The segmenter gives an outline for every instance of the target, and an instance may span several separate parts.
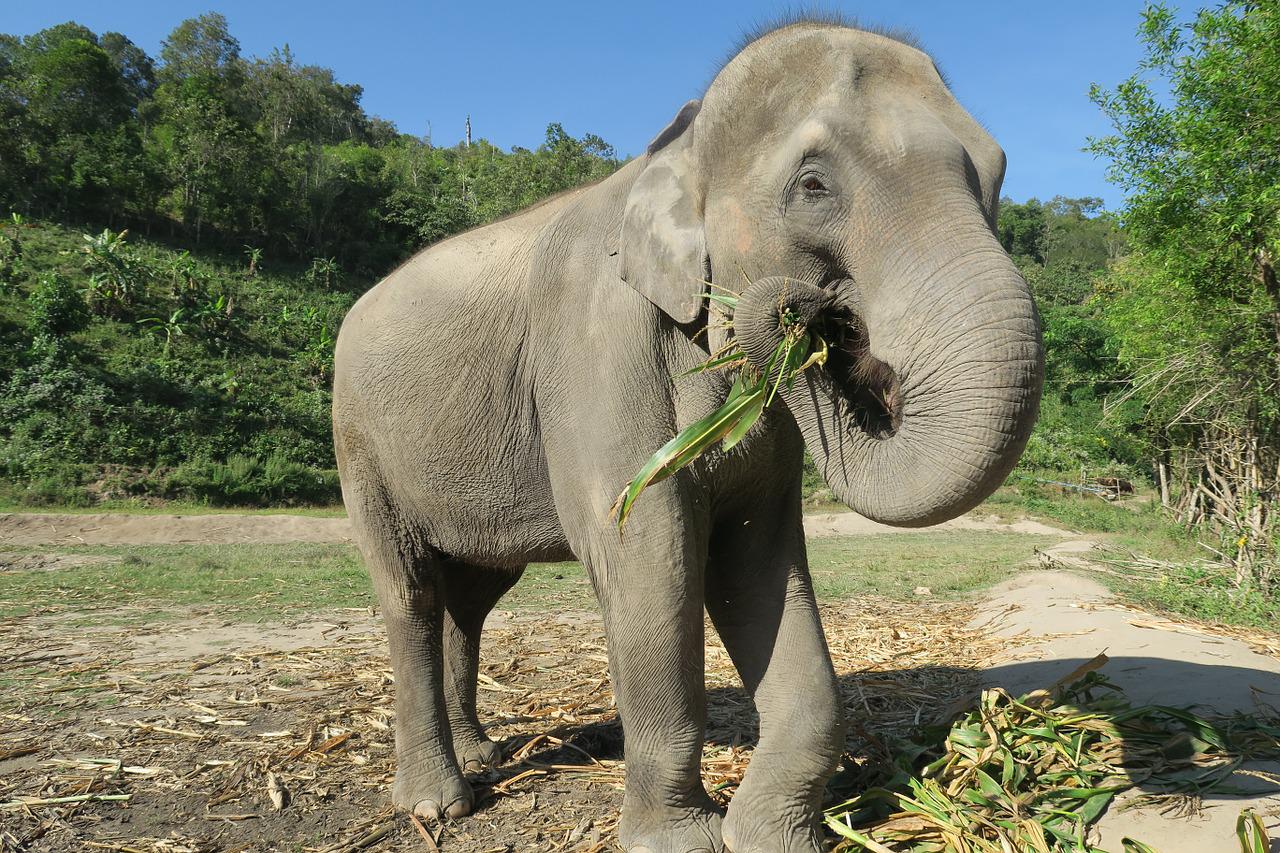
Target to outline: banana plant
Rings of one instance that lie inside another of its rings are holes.
[[[137,321],[139,325],[149,326],[154,330],[164,335],[163,356],[168,357],[173,340],[186,334],[187,324],[185,317],[186,309],[178,308],[170,314],[167,319],[159,317],[150,317]]]

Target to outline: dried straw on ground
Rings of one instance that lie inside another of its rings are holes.
[[[0,850],[232,851],[296,848],[312,851],[399,849],[466,851],[597,851],[613,849],[622,782],[621,735],[609,688],[603,631],[594,613],[553,617],[507,614],[488,632],[480,691],[482,715],[510,758],[498,770],[475,779],[479,814],[447,825],[419,825],[387,809],[393,754],[392,680],[380,623],[363,610],[322,616],[336,622],[323,642],[294,647],[288,630],[218,626],[235,639],[224,652],[183,658],[184,633],[209,629],[209,619],[149,624],[140,611],[121,614],[121,627],[74,627],[66,616],[34,616],[0,622],[0,658],[11,662],[0,685]],[[973,614],[964,604],[862,599],[824,607],[825,622],[854,728],[848,748],[861,762],[889,738],[948,715],[975,694],[975,672],[1012,642],[964,627]],[[725,802],[743,775],[756,735],[756,718],[724,651],[708,628],[708,740],[702,764],[707,789]]]

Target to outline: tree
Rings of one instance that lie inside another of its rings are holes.
[[[25,105],[21,92],[22,80],[17,67],[18,56],[21,50],[21,42],[12,36],[0,35],[0,204],[13,208],[26,206],[25,202],[29,199],[29,182],[27,178],[27,158],[25,152]]]
[[[1277,0],[1230,0],[1220,7],[1200,11],[1189,25],[1180,26],[1166,6],[1153,4],[1145,10],[1139,34],[1147,55],[1141,67],[1156,83],[1137,73],[1110,92],[1094,85],[1091,95],[1112,122],[1116,133],[1090,142],[1090,149],[1109,160],[1109,177],[1129,193],[1121,217],[1134,252],[1107,282],[1107,312],[1124,363],[1134,374],[1130,391],[1149,407],[1148,432],[1164,466],[1173,458],[1183,486],[1175,509],[1183,520],[1221,530],[1236,556],[1239,580],[1270,581],[1265,561],[1275,553],[1280,524],[1280,292],[1275,265],[1280,248],[1280,4]]]
[[[226,78],[238,75],[241,66],[238,40],[231,36],[226,18],[219,13],[213,12],[182,21],[163,42],[160,57],[162,64],[160,75],[163,82],[180,82],[192,77]]]
[[[1098,198],[1072,198],[1057,196],[1046,204],[1047,226],[1043,241],[1044,263],[1048,266],[1068,264],[1083,268],[1101,269],[1125,252],[1125,240],[1113,216],[1102,211],[1102,200]]]
[[[289,46],[276,50],[266,59],[257,59],[247,66],[246,91],[252,103],[260,131],[272,144],[280,147],[302,141],[332,144],[363,137],[368,121],[359,103],[362,93],[362,87],[338,83],[331,70],[314,66],[297,66]]]
[[[141,146],[136,127],[130,124],[132,109],[129,93],[119,67],[98,44],[94,33],[70,22],[42,31],[24,40],[15,55],[16,91],[22,106],[22,133],[30,141],[26,156],[32,193],[52,202],[55,211],[89,211],[110,216],[125,205],[141,179]]]
[[[174,199],[183,222],[193,228],[195,239],[199,243],[206,223],[235,227],[245,225],[250,218],[247,209],[255,184],[245,179],[253,157],[253,138],[222,94],[218,85],[206,76],[189,77],[177,86],[164,85],[161,93],[165,122],[155,130],[154,140],[174,189]]]
[[[349,271],[381,273],[413,249],[519,209],[547,195],[609,174],[618,164],[612,148],[597,136],[572,137],[559,125],[550,125],[542,146],[505,152],[481,140],[469,148],[441,149],[398,132],[392,123],[365,114],[360,85],[339,81],[331,69],[299,63],[287,45],[265,57],[245,60],[224,16],[212,13],[182,21],[165,40],[157,62],[120,33],[97,34],[71,21],[22,38],[0,35],[0,203],[21,210],[149,232],[159,224],[173,235],[230,247],[251,241],[281,258],[333,257]]]
[[[150,56],[125,36],[116,32],[108,32],[103,34],[99,42],[100,46],[116,66],[126,90],[131,108],[137,110],[154,92],[156,85],[156,72],[154,64]]]
[[[1047,231],[1046,213],[1042,205],[1035,197],[1022,204],[1018,204],[1007,198],[1002,200],[999,210],[997,222],[997,232],[1001,242],[1007,252],[1016,259],[1020,257],[1040,264],[1044,263],[1044,244]]]

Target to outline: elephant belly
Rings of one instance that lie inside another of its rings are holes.
[[[439,551],[473,564],[500,567],[517,567],[533,561],[572,560],[555,508],[532,402],[512,390],[521,388],[513,367],[487,362],[458,360],[443,364],[430,355],[440,352],[441,342],[431,341],[413,354],[366,352],[361,359],[348,356],[346,368],[335,380],[335,436],[338,440],[345,493],[348,483],[377,489],[392,506],[407,534],[422,538]],[[379,369],[389,359],[402,366],[398,372]]]

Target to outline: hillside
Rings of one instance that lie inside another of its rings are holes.
[[[210,13],[178,23],[153,58],[120,32],[97,33],[72,21],[24,36],[0,34],[0,327],[0,503],[79,504],[134,497],[235,505],[329,503],[338,497],[329,425],[332,344],[341,319],[358,294],[419,248],[517,210],[555,192],[600,178],[620,165],[611,146],[590,133],[575,137],[553,122],[540,144],[503,151],[481,138],[443,147],[364,112],[361,86],[338,80],[331,69],[299,63],[286,45],[264,57],[244,57],[222,14]]]
[[[338,500],[329,417],[333,338],[347,309],[377,276],[348,272],[328,258],[305,264],[246,246],[242,251],[190,250],[125,232],[70,226],[13,215],[0,223],[0,502],[32,506],[55,504],[87,505],[114,500],[178,500],[219,505],[293,505]],[[1094,311],[1086,305],[1102,246],[1111,228],[1081,215],[1080,202],[1058,200],[1052,205],[1006,203],[1001,234],[1038,291],[1045,318],[1050,369],[1044,416],[1026,461],[1027,467],[1066,470],[1081,464],[1097,471],[1118,466],[1115,428],[1103,433],[1097,423],[1105,371],[1093,346],[1105,336]]]
[[[61,503],[84,504],[103,499],[146,496],[226,503],[329,502],[337,497],[329,422],[332,341],[344,313],[370,280],[349,278],[324,262],[306,269],[247,256],[190,253],[110,231],[89,236],[81,229],[17,219],[0,228],[5,278],[0,300],[0,499],[23,504]]]

